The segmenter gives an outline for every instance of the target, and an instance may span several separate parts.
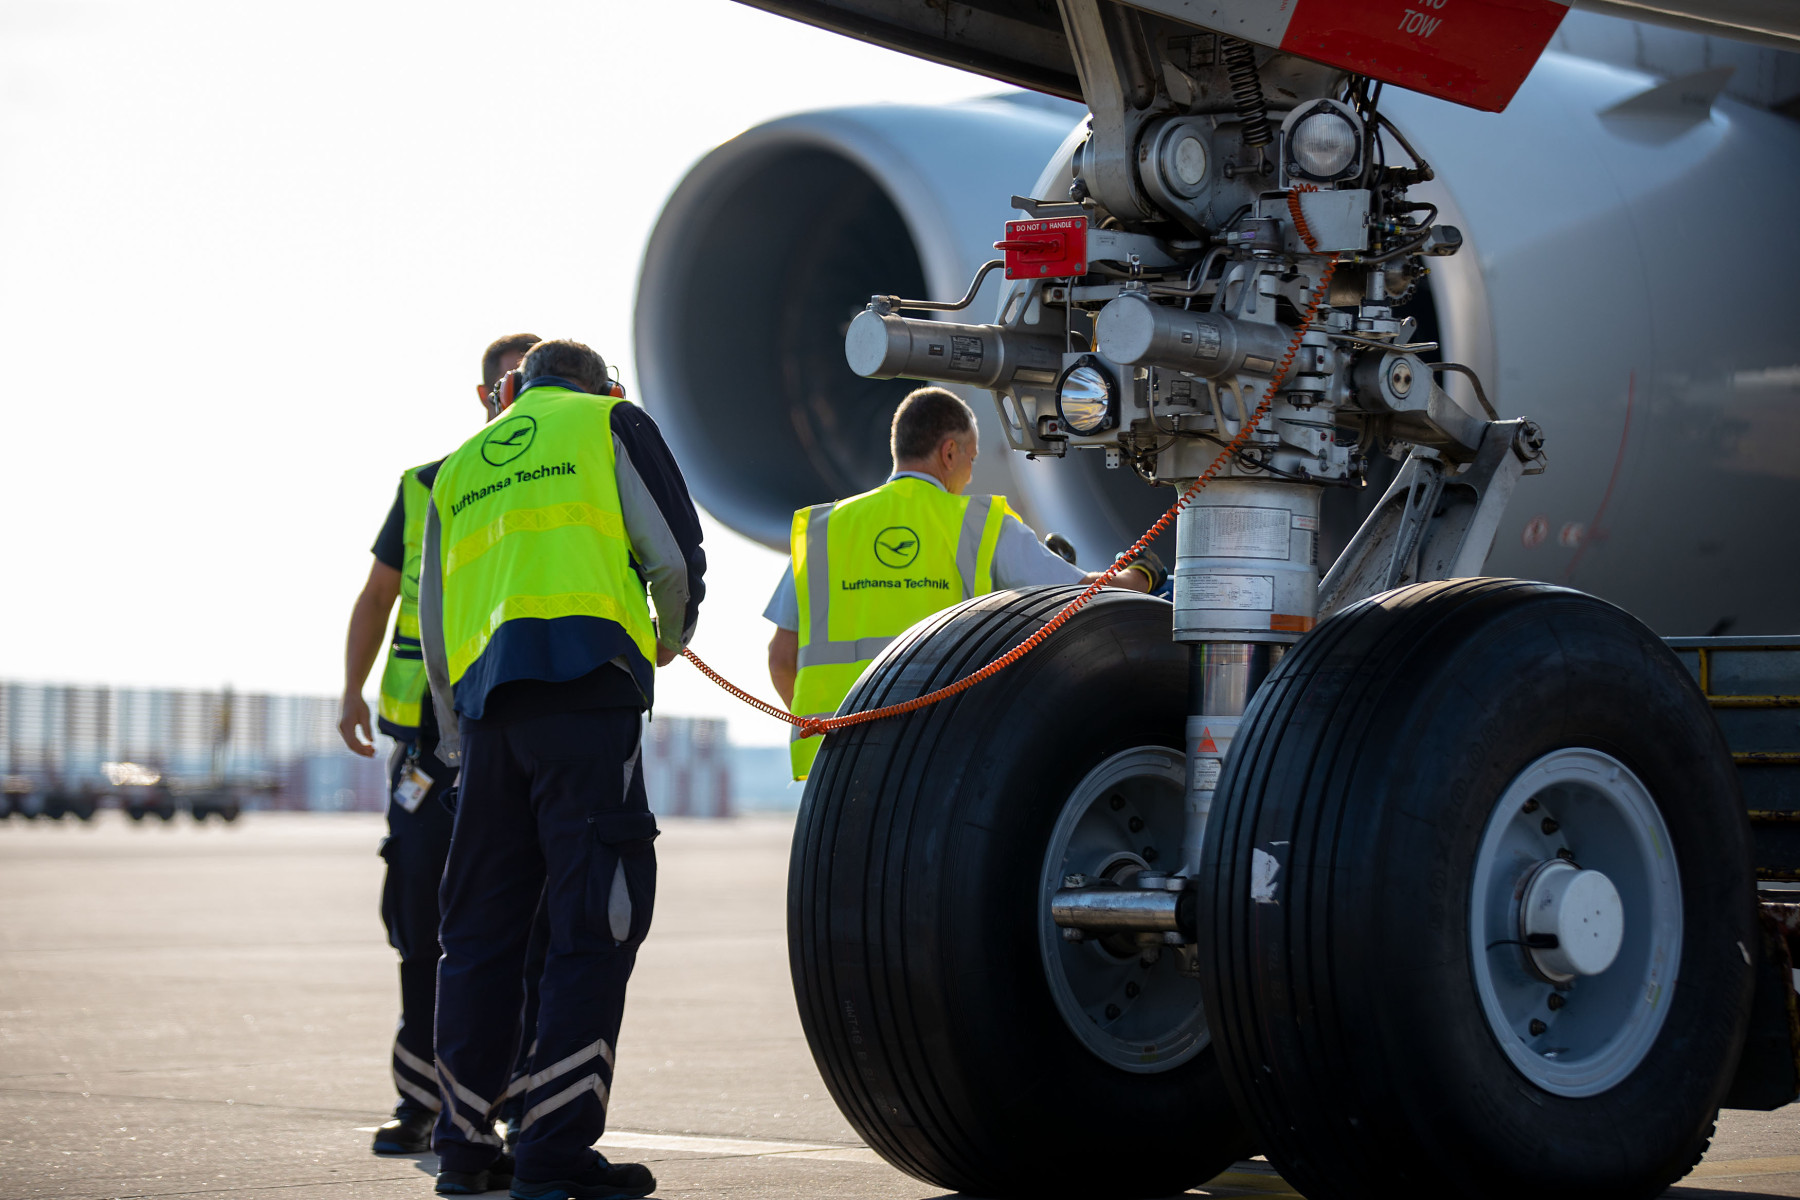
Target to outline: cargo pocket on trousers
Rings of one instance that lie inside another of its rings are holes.
[[[654,905],[656,862],[653,841],[659,834],[653,814],[645,811],[594,814],[587,818],[595,838],[593,866],[588,882],[589,934],[599,941],[635,948],[648,934]]]
[[[407,949],[403,942],[403,923],[401,919],[403,899],[403,882],[400,871],[396,865],[398,848],[392,834],[382,839],[378,853],[387,865],[380,902],[380,912],[390,945],[404,957]]]

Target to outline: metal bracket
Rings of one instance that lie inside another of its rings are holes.
[[[1124,222],[1148,220],[1157,212],[1142,191],[1134,149],[1143,126],[1152,115],[1157,92],[1155,67],[1137,11],[1106,0],[1057,0],[1085,98],[1092,114],[1092,132],[1077,167],[1089,195],[1112,215]]]
[[[1473,461],[1459,471],[1431,451],[1415,450],[1318,587],[1320,619],[1352,602],[1405,584],[1480,575],[1516,481],[1542,458],[1542,433],[1533,422],[1520,419],[1487,423]]]

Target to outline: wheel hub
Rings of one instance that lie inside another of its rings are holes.
[[[1186,758],[1180,749],[1151,745],[1114,754],[1090,771],[1072,790],[1051,833],[1040,881],[1040,944],[1047,983],[1065,1025],[1088,1050],[1112,1066],[1141,1074],[1167,1071],[1193,1058],[1209,1041],[1197,975],[1184,971],[1180,947],[1166,946],[1164,934],[1121,931],[1076,937],[1056,924],[1053,908],[1058,890],[1096,884],[1132,889],[1163,878],[1161,865],[1178,860],[1185,819]]]
[[[1526,767],[1498,797],[1476,853],[1470,891],[1470,944],[1477,994],[1495,1042],[1524,1077],[1547,1092],[1568,1097],[1595,1096],[1625,1081],[1650,1054],[1669,1009],[1681,957],[1682,904],[1679,868],[1660,811],[1649,791],[1624,763],[1601,750],[1573,747],[1550,752]]]
[[[1563,984],[1581,976],[1596,976],[1607,970],[1617,958],[1624,938],[1624,910],[1619,892],[1605,874],[1597,870],[1585,870],[1560,857],[1540,864],[1529,877],[1521,907],[1522,937],[1535,967],[1549,980]]]

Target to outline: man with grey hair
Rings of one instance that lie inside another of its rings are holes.
[[[420,609],[422,647],[441,731],[438,757],[460,765],[460,798],[442,887],[436,1054],[442,1112],[434,1133],[440,1194],[473,1194],[508,1183],[521,1199],[646,1197],[655,1180],[640,1164],[611,1164],[591,1148],[603,1132],[627,982],[649,926],[654,897],[656,828],[638,768],[642,715],[652,702],[655,668],[669,664],[691,638],[704,592],[700,525],[683,478],[652,420],[624,399],[599,355],[579,342],[549,341],[533,346],[498,394],[496,419],[442,463],[426,517]],[[537,1037],[521,1087],[525,1105],[514,1168],[491,1131],[518,1051],[527,931],[541,895],[550,945],[540,980]]]

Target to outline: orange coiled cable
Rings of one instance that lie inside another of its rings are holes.
[[[1268,412],[1327,293],[1337,265],[1336,255],[1328,260],[1313,291],[1292,340],[1256,409],[1212,463],[1132,546],[1079,595],[1021,643],[969,675],[935,691],[895,704],[829,717],[801,717],[760,699],[728,682],[690,650],[681,652],[707,677],[734,696],[762,712],[796,726],[801,737],[820,735],[844,728],[916,711],[959,694],[1006,668],[1043,643],[1106,586],[1159,535],[1237,453]],[[1309,250],[1316,253],[1317,243],[1300,206],[1299,192],[1317,190],[1310,184],[1288,192],[1287,203],[1297,234]]]

